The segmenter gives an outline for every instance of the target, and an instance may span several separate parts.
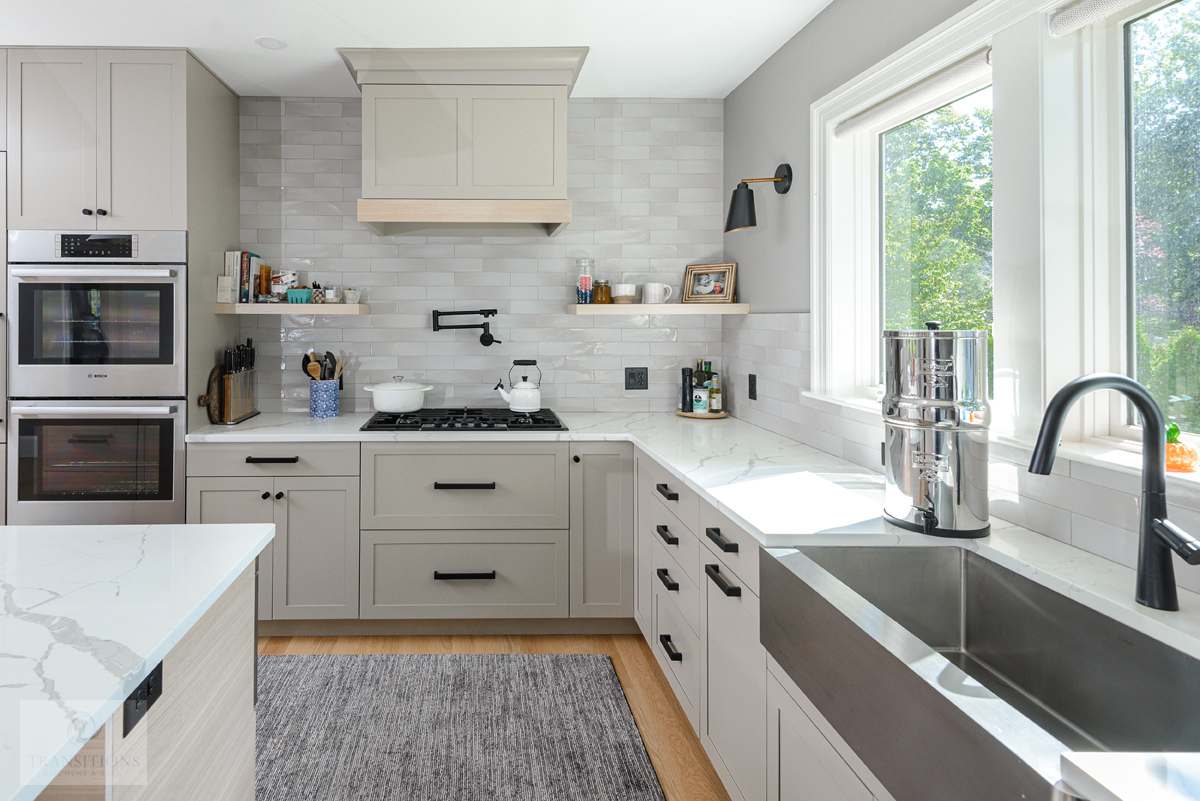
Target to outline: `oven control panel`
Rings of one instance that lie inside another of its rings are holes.
[[[138,254],[138,234],[55,234],[55,257],[73,259],[82,258],[91,259],[136,258]]]

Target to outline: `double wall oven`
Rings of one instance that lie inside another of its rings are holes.
[[[186,234],[180,231],[104,232],[12,231],[8,243],[8,522],[12,524],[75,523],[183,523],[184,501]]]

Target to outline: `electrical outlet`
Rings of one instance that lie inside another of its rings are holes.
[[[757,400],[757,378],[756,374],[749,374],[748,379],[748,396],[750,400]]]
[[[625,370],[625,390],[648,390],[648,368],[644,367],[627,367]]]

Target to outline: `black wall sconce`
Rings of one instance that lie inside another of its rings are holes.
[[[749,184],[760,182],[773,182],[777,194],[786,194],[790,189],[792,182],[792,170],[789,164],[785,163],[779,165],[773,178],[743,179],[733,192],[725,229],[725,233],[756,227],[754,196]]]

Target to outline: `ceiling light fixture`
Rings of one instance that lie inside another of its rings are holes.
[[[287,43],[280,39],[269,36],[260,36],[253,41],[261,47],[270,50],[280,50],[287,47]]]
[[[789,164],[785,163],[778,166],[774,178],[750,179],[743,179],[734,190],[725,227],[725,233],[756,227],[754,196],[749,184],[759,182],[774,182],[776,193],[785,194],[789,191],[792,181],[792,170]]]

